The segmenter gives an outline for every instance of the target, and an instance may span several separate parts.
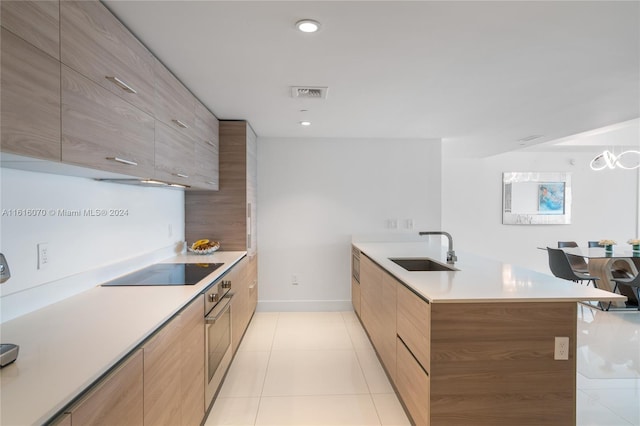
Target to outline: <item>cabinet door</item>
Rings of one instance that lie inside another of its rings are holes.
[[[257,254],[252,256],[248,256],[249,260],[247,277],[247,281],[249,286],[249,305],[247,323],[251,320],[251,318],[255,311],[257,306],[258,296],[258,267]]]
[[[153,118],[95,83],[67,67],[62,66],[62,161],[81,165],[96,169],[142,177],[154,176],[154,122]]]
[[[155,58],[154,63],[155,95],[155,117],[172,128],[194,139],[197,133],[194,128],[195,122],[195,98],[169,70]],[[192,154],[189,161],[193,158]]]
[[[249,308],[249,289],[246,281],[247,275],[247,267],[248,259],[245,257],[233,267],[232,271],[223,279],[231,280],[231,290],[234,295],[231,308],[232,330],[232,350],[235,354],[243,335],[247,324],[247,315]]]
[[[195,175],[193,186],[200,189],[219,190],[219,123],[216,117],[205,107],[200,102],[195,101],[195,129],[196,133],[195,148]]]
[[[365,328],[375,347],[379,344],[378,334],[379,328],[379,314],[382,308],[379,304],[381,299],[378,296],[382,288],[382,271],[374,262],[364,255],[361,255],[360,262],[361,305],[361,318]]]
[[[143,346],[144,354],[144,425],[162,426],[160,425],[175,426],[181,424],[181,372],[182,353],[181,348],[181,330],[180,317],[178,316],[166,325]]]
[[[155,178],[174,183],[186,185],[191,185],[194,178],[194,171],[193,158],[195,154],[194,149],[194,141],[186,135],[175,130],[161,122],[156,122],[155,135]]]
[[[379,344],[378,351],[385,367],[393,382],[395,382],[396,372],[396,298],[397,300],[396,292],[397,286],[400,285],[397,280],[387,273],[383,271],[382,290],[378,295],[380,299],[379,305],[381,308],[379,315],[380,319]]]
[[[40,0],[36,1],[28,0],[3,0],[0,4],[0,9],[1,25],[21,38],[56,59],[60,59],[59,27],[59,0]]]
[[[400,339],[397,340],[397,372],[396,385],[398,392],[416,425],[427,426],[430,424],[430,379],[427,373],[415,359]]]
[[[247,230],[246,234],[247,240],[247,250],[250,255],[254,255],[257,251],[257,137],[249,125],[245,123],[246,139],[246,202],[246,224]]]
[[[89,392],[71,411],[71,422],[74,426],[97,425],[107,426],[116,425],[143,425],[143,355],[142,350],[138,350],[94,389]]]
[[[427,372],[430,372],[430,355],[431,305],[416,295],[406,287],[400,284],[397,290],[397,334],[404,342],[409,349]]]
[[[351,286],[352,304],[354,308],[355,313],[360,317],[361,303],[361,293],[360,284],[353,276],[351,279]]]
[[[205,410],[205,375],[204,371],[205,351],[204,295],[201,295],[180,313],[180,321],[182,328],[182,356],[181,363],[182,369],[181,373],[182,405],[182,426],[199,426],[203,419]]]
[[[6,152],[60,162],[61,151],[60,144],[60,66],[59,62],[3,28],[2,33],[1,53],[2,57],[0,74],[1,118],[1,150]],[[3,1],[2,6],[3,12],[5,7]]]
[[[99,1],[70,1],[66,0],[61,2],[60,11],[61,61],[109,91],[149,114],[153,114],[154,95],[153,78],[153,56]]]

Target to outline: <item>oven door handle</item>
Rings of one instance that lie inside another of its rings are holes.
[[[234,294],[233,293],[226,295],[224,298],[229,300],[219,309],[219,312],[214,316],[206,316],[204,321],[208,324],[215,324],[216,321],[230,308],[231,300],[234,296]],[[218,310],[216,305],[215,309],[213,310]]]

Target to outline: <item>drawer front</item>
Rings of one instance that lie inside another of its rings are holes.
[[[55,0],[42,1],[22,0],[3,0],[0,4],[1,10],[0,14],[2,27],[4,27],[39,49],[56,59],[60,58],[59,27],[59,1]]]
[[[61,61],[65,64],[89,78],[112,93],[152,115],[154,99],[153,74],[153,56],[99,1],[62,1],[60,7]]]
[[[381,308],[378,315],[380,328],[379,335],[380,345],[378,351],[382,359],[386,369],[393,382],[396,380],[396,346],[397,332],[396,328],[397,308],[397,280],[387,273],[383,272],[382,286],[381,291],[378,296],[380,300],[379,304]]]
[[[194,141],[185,135],[160,122],[156,122],[155,157],[155,177],[158,179],[178,184],[191,185],[194,178],[193,160],[194,156]]]
[[[1,91],[1,150],[7,152],[60,162],[60,138],[61,134],[60,123],[60,63],[7,30],[2,29]]]
[[[71,424],[76,426],[91,425],[143,425],[143,350],[138,350],[126,360],[126,361],[93,389],[71,410]]]
[[[400,339],[397,339],[397,368],[396,387],[415,424],[422,426],[428,426],[430,422],[430,379],[426,372],[420,366]]]
[[[195,128],[195,98],[169,70],[155,58],[154,63],[155,93],[155,114],[156,118],[169,126],[173,129],[195,139],[197,135]]]
[[[398,297],[397,304],[397,333],[402,339],[426,371],[430,371],[430,355],[431,305],[420,298],[403,285],[399,284],[397,292]]]
[[[62,161],[81,165],[96,169],[140,177],[152,177],[154,172],[154,119],[142,111],[76,72],[64,66],[62,70]]]

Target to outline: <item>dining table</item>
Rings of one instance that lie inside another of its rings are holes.
[[[612,251],[608,251],[603,247],[566,247],[561,249],[568,255],[579,256],[587,259],[589,274],[599,278],[597,284],[598,288],[612,292],[618,292],[627,296],[628,302],[612,302],[612,306],[620,308],[625,308],[629,302],[639,304],[640,303],[632,290],[620,289],[613,280],[615,274],[630,274],[634,276],[638,274],[638,268],[640,264],[640,252],[632,250],[631,246],[627,247],[614,247]]]

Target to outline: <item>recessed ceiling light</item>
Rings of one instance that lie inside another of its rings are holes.
[[[311,33],[316,32],[320,29],[320,23],[314,20],[308,19],[304,19],[299,21],[296,23],[296,28],[300,31],[307,33]]]
[[[310,126],[311,124],[311,122],[309,121],[301,121],[298,123],[302,126]]]

